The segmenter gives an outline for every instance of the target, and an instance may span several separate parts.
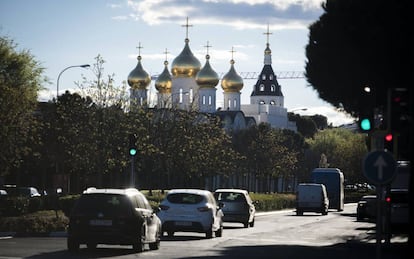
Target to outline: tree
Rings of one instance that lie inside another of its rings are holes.
[[[288,177],[293,175],[298,167],[299,163],[298,157],[301,152],[303,142],[303,138],[291,131],[271,128],[269,124],[262,123],[233,134],[233,141],[234,149],[242,155],[245,159],[239,167],[241,169],[245,167],[248,173],[262,180],[262,183],[269,184],[269,179],[280,177]],[[263,186],[262,190],[269,191],[270,186]]]
[[[101,55],[95,56],[95,63],[93,64],[91,69],[95,77],[92,81],[83,75],[83,82],[76,82],[76,84],[80,89],[82,96],[88,96],[92,99],[94,103],[101,107],[107,107],[115,105],[127,109],[129,102],[129,96],[126,90],[126,84],[124,80],[122,86],[118,87],[114,86],[113,82],[114,80],[115,74],[107,75],[107,80],[105,80],[104,71],[104,65],[106,62]]]
[[[345,180],[346,180],[352,183],[366,181],[361,173],[362,163],[361,157],[365,155],[367,151],[364,134],[354,133],[346,129],[336,128],[319,131],[312,139],[307,139],[310,151],[314,154],[315,161],[313,163],[313,167],[309,168],[309,172],[316,167],[327,167],[325,166],[340,168],[344,173]]]
[[[374,107],[385,111],[387,96],[387,88],[392,87],[406,87],[413,84],[413,79],[409,75],[414,64],[414,45],[410,26],[413,22],[413,17],[410,11],[409,1],[372,0],[360,1],[338,0],[328,0],[322,5],[324,12],[317,21],[310,26],[309,41],[306,47],[306,79],[319,94],[319,97],[356,117],[365,110],[373,111]],[[370,87],[371,93],[364,92],[364,87]]]
[[[37,104],[37,96],[38,92],[41,88],[42,83],[46,81],[42,74],[44,70],[35,59],[28,50],[16,51],[17,46],[13,41],[5,37],[0,37],[0,148],[0,175],[7,175],[16,171],[22,162],[23,156],[28,154],[31,149],[27,142],[33,140],[34,114]]]

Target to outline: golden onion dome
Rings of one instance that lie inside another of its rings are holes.
[[[200,71],[201,65],[198,59],[192,53],[188,43],[189,43],[189,39],[185,39],[185,46],[181,53],[173,60],[172,65],[172,75],[175,77],[195,77],[198,72]]]
[[[146,87],[150,84],[151,80],[150,76],[149,75],[143,68],[141,62],[141,55],[136,58],[138,59],[138,63],[136,67],[132,70],[128,76],[128,84],[131,88],[136,89],[146,89]]]
[[[224,92],[241,92],[239,91],[243,88],[244,82],[243,84],[243,79],[239,76],[235,70],[234,65],[234,60],[232,59],[230,63],[231,63],[231,67],[229,71],[223,77],[221,83],[222,89],[223,87]]]
[[[206,62],[203,68],[197,73],[196,77],[196,81],[200,88],[215,88],[217,85],[219,81],[219,77],[217,73],[212,69],[210,64],[209,61],[210,57],[207,53],[206,58]]]
[[[271,50],[269,46],[269,44],[268,42],[265,50],[264,52],[266,56],[267,55],[271,54]]]
[[[155,88],[161,93],[171,93],[172,81],[171,75],[168,69],[168,61],[165,61],[164,64],[165,66],[163,72],[160,74],[155,82]]]

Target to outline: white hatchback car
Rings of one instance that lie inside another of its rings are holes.
[[[220,206],[217,203],[213,195],[210,191],[198,189],[174,189],[169,191],[164,199],[160,204],[160,209],[157,215],[160,219],[162,223],[162,233],[167,232],[168,236],[173,236],[175,231],[190,232],[205,233],[207,238],[212,238],[214,233],[216,237],[221,237],[223,229],[223,213]]]

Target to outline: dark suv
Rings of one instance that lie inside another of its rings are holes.
[[[151,250],[158,249],[160,244],[161,228],[161,222],[153,210],[145,196],[136,189],[132,188],[126,189],[104,189],[88,188],[77,201],[71,212],[69,219],[69,225],[67,241],[68,251],[75,251],[79,249],[80,244],[86,244],[89,249],[96,248],[98,244],[122,245],[132,245],[135,252],[140,252],[144,250],[144,245],[148,243]]]

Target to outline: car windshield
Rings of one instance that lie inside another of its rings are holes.
[[[199,203],[204,200],[203,196],[195,194],[187,193],[173,193],[175,194],[170,194],[167,196],[167,200],[172,203],[189,204],[195,204]]]
[[[92,213],[101,212],[108,216],[111,215],[128,215],[131,211],[131,206],[129,200],[125,196],[121,195],[96,194],[88,194],[82,196],[78,201],[75,208],[76,212],[87,213],[85,214]]]
[[[217,201],[224,202],[245,202],[245,199],[243,194],[242,193],[226,192],[221,193],[219,192],[220,193],[215,193],[215,198],[216,196]]]
[[[34,195],[39,193],[35,190],[31,190],[31,188],[27,187],[7,187],[6,189],[8,194],[11,196],[25,196],[29,197],[33,194]]]

